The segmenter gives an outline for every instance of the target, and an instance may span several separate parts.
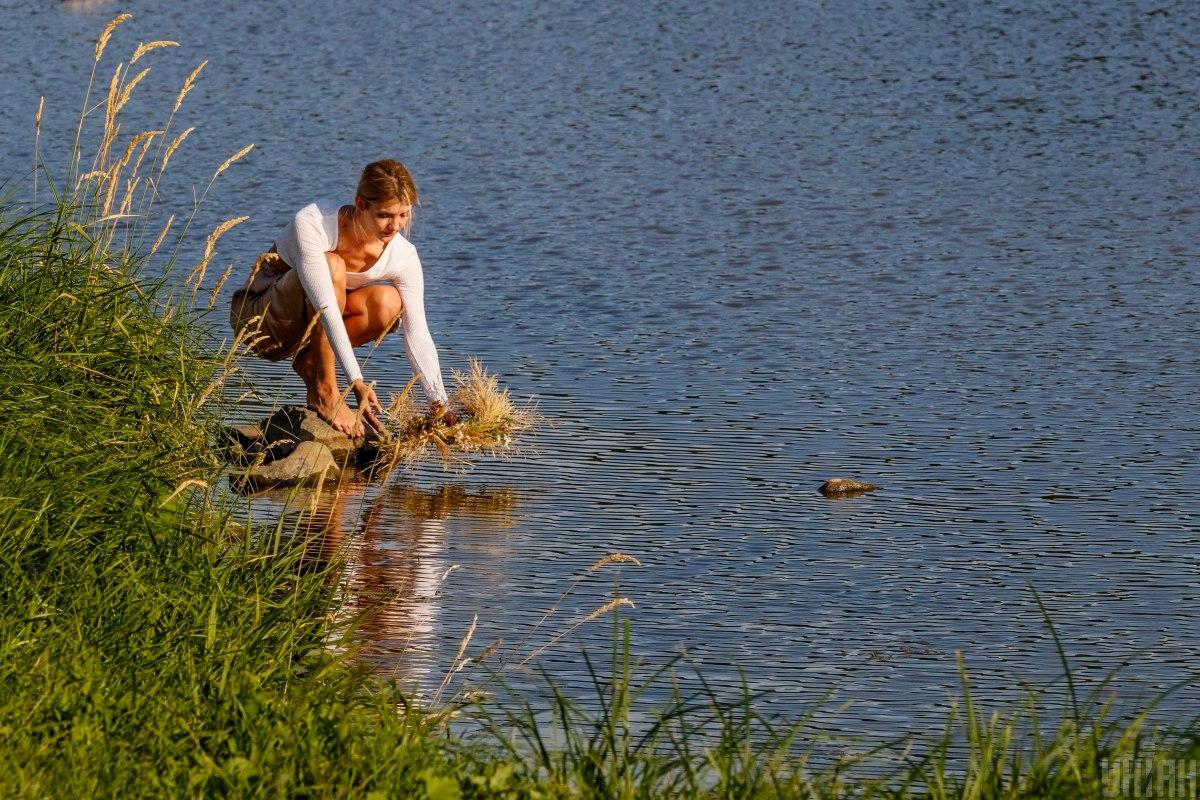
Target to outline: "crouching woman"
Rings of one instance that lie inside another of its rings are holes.
[[[362,173],[352,205],[316,201],[298,211],[269,252],[260,257],[246,285],[234,293],[231,303],[231,325],[246,336],[254,353],[274,362],[288,357],[306,387],[306,405],[336,429],[353,437],[365,434],[364,423],[379,431],[381,404],[359,368],[353,348],[382,339],[387,334],[402,328],[406,354],[432,410],[452,425],[455,417],[447,408],[438,355],[425,319],[423,270],[415,248],[406,238],[418,192],[408,170],[396,160],[383,160],[369,164]],[[335,363],[339,366],[356,401],[357,411],[348,407],[337,381]]]

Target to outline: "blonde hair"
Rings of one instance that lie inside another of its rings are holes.
[[[391,159],[383,159],[369,164],[364,168],[357,187],[356,194],[369,204],[379,206],[398,201],[415,207],[419,204],[417,188],[409,171],[402,163]]]

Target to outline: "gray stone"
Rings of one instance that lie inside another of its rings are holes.
[[[336,478],[341,470],[329,447],[317,441],[302,441],[287,456],[248,468],[235,477],[238,482],[255,489],[317,483]]]
[[[818,490],[823,496],[842,498],[859,495],[877,489],[875,485],[845,478],[831,478],[822,484]]]
[[[254,491],[262,489],[312,483],[337,476],[341,470],[372,465],[379,450],[379,443],[375,436],[352,438],[338,432],[311,410],[298,406],[285,406],[257,425],[230,425],[223,430],[220,439],[222,449],[236,469],[231,474],[231,480],[236,489]]]

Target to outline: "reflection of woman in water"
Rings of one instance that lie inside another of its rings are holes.
[[[460,487],[446,486],[430,492],[403,485],[390,487],[367,503],[363,495],[366,486],[347,485],[328,495],[320,496],[307,522],[313,556],[323,565],[342,551],[347,566],[341,582],[345,588],[344,607],[350,614],[367,612],[360,629],[371,644],[367,652],[377,666],[401,671],[405,678],[417,686],[432,672],[438,610],[435,597],[448,570],[446,520],[464,515],[487,519],[489,532],[514,524],[515,494],[507,489],[468,493]],[[362,532],[361,541],[348,542],[344,535],[358,527]],[[498,539],[489,535],[485,540],[494,547]]]
[[[339,577],[342,588],[341,610],[351,616],[366,613],[358,629],[369,643],[362,654],[380,667],[399,669],[406,679],[418,686],[430,671],[428,653],[434,642],[437,610],[433,601],[441,576],[448,568],[444,554],[446,546],[445,525],[442,519],[392,518],[389,525],[380,524],[388,492],[366,503],[363,485],[348,485],[320,498],[306,521],[311,553],[321,565],[340,555],[346,567]],[[347,540],[347,534],[358,526],[361,519],[362,540]]]
[[[385,160],[366,165],[351,205],[318,201],[302,208],[283,231],[270,252],[260,258],[246,286],[234,293],[231,305],[231,325],[240,331],[256,323],[258,337],[252,346],[257,355],[273,361],[289,358],[306,386],[306,404],[339,431],[356,436],[364,433],[362,420],[377,430],[382,427],[375,413],[383,409],[374,391],[364,380],[353,350],[402,327],[406,353],[434,414],[443,416],[449,425],[457,421],[448,409],[437,352],[425,319],[423,270],[415,248],[402,234],[409,229],[418,193],[409,171],[397,161]],[[337,384],[335,360],[355,397],[359,414],[348,407]]]

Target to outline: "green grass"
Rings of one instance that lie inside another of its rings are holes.
[[[549,701],[535,706],[517,697],[492,706],[485,714],[493,740],[507,742],[509,757],[556,796],[591,798],[855,798],[961,800],[1196,797],[1200,788],[1200,732],[1194,721],[1179,728],[1148,729],[1147,717],[1171,692],[1165,692],[1134,715],[1112,716],[1111,674],[1082,695],[1047,614],[1047,628],[1063,662],[1066,691],[1033,690],[1018,704],[986,711],[975,699],[960,655],[961,692],[946,716],[944,729],[925,736],[884,744],[852,741],[816,724],[820,704],[798,719],[785,720],[761,713],[750,690],[743,684],[740,691],[716,690],[698,673],[689,681],[700,688],[684,694],[673,669],[640,670],[629,663],[630,628],[626,625],[607,669],[599,673],[587,659],[594,685],[593,709],[582,708],[546,680]],[[669,679],[671,690],[668,701],[647,702],[649,690]]]

